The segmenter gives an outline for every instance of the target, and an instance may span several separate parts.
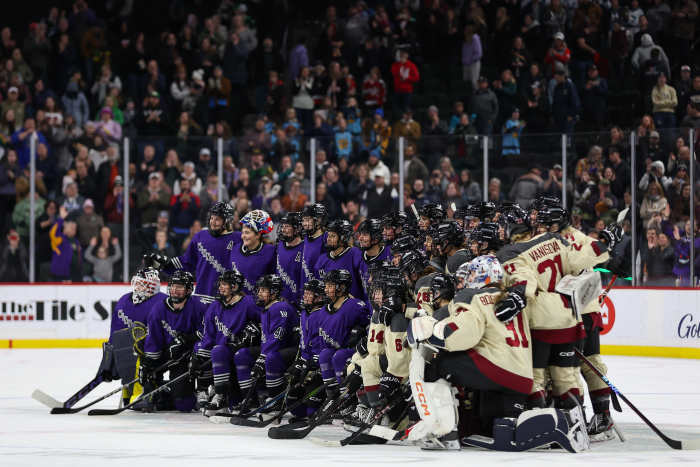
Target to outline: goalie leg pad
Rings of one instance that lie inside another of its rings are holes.
[[[413,427],[409,434],[408,439],[412,441],[421,439],[427,436],[440,437],[457,429],[457,402],[455,396],[455,389],[443,378],[435,382],[429,383],[422,381],[412,381],[411,386],[414,399],[421,421]]]
[[[134,376],[137,372],[137,363],[138,357],[134,350],[135,342],[131,328],[124,328],[112,334],[110,341],[113,351],[114,366],[115,372],[114,376],[120,378],[123,384],[133,380]]]
[[[116,373],[115,362],[114,354],[112,344],[109,342],[104,342],[102,346],[103,350],[102,359],[98,368],[97,375],[102,375],[105,381],[110,381],[117,377]]]

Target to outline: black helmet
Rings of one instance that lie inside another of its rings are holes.
[[[480,202],[476,204],[471,205],[466,208],[466,213],[465,218],[478,218],[481,222],[487,221],[491,221],[495,215],[497,211],[496,206],[493,202]]]
[[[312,235],[317,229],[322,229],[326,226],[328,218],[328,214],[327,210],[325,206],[319,203],[315,203],[307,206],[303,209],[302,214],[302,219],[305,217],[309,217],[313,219],[313,225],[312,229],[304,229],[304,233],[308,236]]]
[[[230,229],[230,227],[234,217],[234,209],[229,203],[218,201],[211,206],[208,212],[208,227],[211,234],[216,237],[222,234],[225,230]],[[211,216],[217,216],[223,219],[224,223],[223,228],[215,231],[211,229]]]
[[[350,243],[353,236],[353,228],[349,221],[342,219],[332,221],[328,226],[327,229],[328,234],[332,232],[337,234],[339,243],[335,246],[328,245],[328,241],[326,238],[326,244],[324,245],[327,250],[331,251],[342,246],[347,247]]]
[[[256,305],[261,306],[267,305],[267,303],[263,303],[258,296],[258,292],[260,288],[265,288],[269,290],[270,298],[271,301],[279,297],[282,290],[282,282],[281,278],[277,275],[273,274],[267,274],[260,277],[256,283]]]
[[[399,268],[402,274],[411,275],[415,273],[420,273],[428,267],[429,261],[426,255],[423,251],[415,249],[407,252],[402,255]]]
[[[557,206],[541,206],[537,212],[537,223],[550,227],[557,223],[559,231],[569,225],[569,214],[567,210]]]
[[[391,246],[391,250],[393,254],[402,254],[408,251],[415,249],[417,246],[417,241],[415,236],[406,235],[402,235],[395,239]]]
[[[338,298],[348,294],[352,283],[352,277],[349,271],[345,269],[336,269],[327,272],[324,278],[325,284],[334,284],[336,287],[335,292],[335,296],[333,297],[328,296],[328,300],[331,304]]]
[[[505,237],[508,241],[515,235],[524,233],[530,230],[529,214],[520,206],[516,203],[504,203],[501,209],[501,215],[499,218],[499,222],[504,226],[505,232]]]
[[[239,271],[235,270],[227,270],[221,273],[217,281],[216,288],[218,294],[218,288],[221,283],[228,283],[231,287],[231,292],[234,293],[242,290],[244,282],[244,277]]]
[[[382,225],[379,219],[367,219],[360,224],[357,230],[358,235],[364,233],[369,234],[370,238],[370,245],[368,246],[359,245],[362,250],[366,250],[378,244],[382,241]]]
[[[295,237],[300,237],[302,233],[302,214],[299,212],[290,212],[281,217],[279,224],[278,237],[284,242],[289,242],[293,241]],[[291,236],[288,236],[283,233],[283,225],[290,225],[293,231]]]
[[[464,233],[462,228],[454,221],[444,221],[439,224],[432,227],[429,234],[431,237],[433,242],[433,246],[440,246],[443,250],[450,245],[456,247],[463,245],[464,241]]]
[[[312,303],[306,303],[302,298],[302,306],[308,313],[319,307],[325,303],[325,287],[323,282],[317,279],[311,279],[304,284],[304,292],[308,291],[313,294],[313,298]]]
[[[540,195],[534,202],[531,207],[539,211],[539,209],[546,207],[560,207],[562,204],[560,197],[549,195]]]
[[[478,253],[483,254],[487,251],[496,251],[503,246],[503,242],[500,237],[499,232],[500,225],[498,223],[488,222],[483,222],[473,230],[470,236],[470,240],[478,242]],[[482,243],[486,243],[487,245],[485,249],[482,248]]]
[[[173,303],[181,303],[190,297],[194,289],[194,277],[190,272],[182,270],[176,270],[170,277],[168,284],[168,294]],[[171,288],[174,285],[183,285],[185,288],[185,293],[184,297],[172,297]]]
[[[431,224],[439,222],[446,218],[446,214],[445,210],[442,205],[435,203],[429,203],[420,208],[419,213],[420,217],[425,217],[429,219]]]
[[[439,299],[452,300],[456,292],[456,282],[453,276],[445,273],[437,273],[431,280],[430,288],[433,307],[437,308]]]

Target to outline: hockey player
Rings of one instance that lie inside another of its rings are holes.
[[[326,250],[325,254],[320,255],[314,268],[314,273],[318,279],[325,281],[325,277],[331,270],[344,269],[351,275],[351,283],[347,291],[355,298],[365,301],[367,301],[367,296],[362,281],[361,270],[361,266],[363,262],[361,249],[352,246],[353,229],[351,224],[346,220],[337,220],[329,224],[326,235],[326,242],[324,246]]]
[[[382,217],[381,221],[382,229],[382,236],[385,245],[391,247],[395,239],[399,238],[401,236],[406,234],[406,230],[411,230],[410,227],[415,225],[415,221],[404,212],[402,210],[397,212],[389,213]]]
[[[572,248],[578,251],[586,252],[599,259],[601,263],[609,259],[608,253],[621,238],[621,228],[614,225],[609,226],[600,235],[604,237],[609,236],[605,240],[609,249],[604,252],[598,248],[597,241],[570,225],[568,212],[560,207],[560,201],[556,198],[540,198],[538,205],[537,221],[539,229],[551,232],[557,232],[570,242]],[[582,365],[581,370],[587,385],[594,412],[594,416],[589,425],[589,435],[594,439],[611,439],[613,435],[613,421],[610,415],[610,388],[586,365]],[[582,351],[587,358],[592,361],[598,370],[606,374],[607,368],[600,355],[600,332],[603,328],[599,300],[593,300],[581,311],[585,334]]]
[[[302,260],[304,245],[302,241],[302,218],[301,213],[296,212],[292,212],[285,215],[280,219],[279,230],[279,241],[277,247],[276,273],[281,278],[283,285],[281,296],[291,304],[294,305],[299,302],[302,291]]]
[[[281,298],[282,282],[279,276],[269,274],[259,278],[256,284],[256,303],[261,309],[261,326],[262,332],[260,349],[253,347],[240,349],[234,356],[240,389],[245,390],[255,386],[256,382],[264,377],[268,397],[273,398],[285,390],[285,380],[284,375],[289,365],[294,361],[298,346],[298,336],[294,330],[299,324],[299,318],[296,310],[287,302]],[[266,409],[266,413],[277,412],[281,409],[282,399]]]
[[[302,212],[302,224],[304,236],[304,242],[302,260],[302,269],[303,273],[302,282],[302,287],[305,282],[315,278],[314,269],[319,256],[323,254],[326,238],[324,234],[327,223],[327,209],[321,203],[317,203],[306,206]]]
[[[209,305],[205,317],[203,336],[195,346],[191,367],[201,376],[211,364],[215,393],[211,401],[207,402],[206,386],[198,384],[197,402],[205,411],[205,415],[210,416],[220,412],[226,412],[231,404],[235,403],[240,399],[237,384],[231,384],[231,368],[235,353],[238,349],[237,340],[249,324],[257,326],[260,320],[260,312],[253,299],[243,293],[243,277],[237,271],[225,271],[219,278],[217,300]]]
[[[145,390],[153,387],[161,375],[154,375],[153,370],[159,365],[169,360],[179,362],[169,370],[171,379],[188,371],[189,358],[185,359],[192,350],[197,338],[196,333],[200,326],[207,306],[197,300],[190,299],[194,289],[194,279],[191,273],[179,270],[171,275],[168,285],[168,298],[154,305],[147,318],[147,333],[144,344],[144,357],[140,362],[139,378]],[[183,379],[172,388],[173,400],[175,409],[185,412],[191,411],[195,406],[194,386],[189,379]]]
[[[500,228],[499,224],[491,222],[483,222],[476,226],[470,234],[468,242],[471,253],[476,256],[480,256],[490,254],[495,254],[504,244],[500,237]]]
[[[432,250],[435,256],[439,258],[439,264],[444,264],[443,270],[452,273],[462,264],[470,260],[472,256],[470,252],[464,248],[465,239],[464,232],[457,222],[453,221],[445,221],[432,228]]]
[[[319,372],[319,358],[322,348],[322,339],[319,332],[324,314],[319,311],[326,305],[325,290],[324,283],[316,279],[312,279],[305,284],[301,305],[302,309],[300,319],[301,335],[299,353],[296,360],[289,368],[287,373],[291,390],[287,397],[289,405],[317,386],[321,382],[320,373],[314,378],[307,378],[309,372]],[[309,398],[306,405],[294,414],[301,417],[310,416],[321,404],[324,396],[317,394]],[[311,380],[311,384],[303,384],[306,378]]]
[[[379,263],[385,260],[390,260],[392,256],[390,248],[382,244],[382,230],[380,221],[377,219],[368,219],[359,224],[357,231],[359,247],[362,252],[362,262],[360,266],[360,272],[361,278],[365,292],[365,296],[369,296],[369,271],[372,264]]]
[[[391,253],[392,257],[391,262],[394,267],[399,267],[401,258],[402,255],[408,251],[418,248],[418,245],[416,237],[412,235],[401,235],[394,240],[391,247]]]
[[[260,210],[253,210],[245,215],[240,221],[242,228],[241,236],[242,242],[231,251],[230,258],[231,269],[240,273],[244,278],[244,288],[246,293],[254,296],[256,292],[255,285],[257,280],[264,275],[273,273],[275,268],[275,247],[265,242],[265,236],[272,232],[274,226],[272,220],[267,212]]]
[[[478,437],[468,437],[463,440],[466,444],[491,449],[518,451],[531,449],[557,443],[573,453],[588,448],[588,439],[581,422],[582,416],[578,406],[569,415],[552,409],[522,414],[524,403],[532,385],[532,358],[529,346],[530,334],[527,322],[520,314],[517,320],[506,324],[498,320],[495,313],[495,305],[504,297],[503,284],[503,269],[494,256],[482,256],[470,261],[466,289],[460,290],[448,304],[446,299],[452,294],[452,285],[446,277],[439,275],[434,278],[432,288],[437,299],[434,305],[441,307],[434,316],[423,316],[412,319],[408,340],[413,345],[425,342],[426,348],[419,348],[411,362],[411,380],[414,399],[422,420],[410,429],[408,439],[427,439],[424,448],[459,449],[454,393],[450,384],[479,391],[478,412],[481,419],[492,427],[493,439]],[[429,348],[439,350],[433,359]],[[424,355],[431,359],[430,365],[425,365]]]
[[[112,314],[109,341],[103,344],[103,356],[97,374],[104,381],[108,382],[121,377],[123,382],[131,381],[137,374],[138,362],[134,355],[134,345],[139,345],[135,341],[139,334],[145,335],[146,317],[155,304],[164,300],[166,295],[160,292],[160,281],[158,271],[153,268],[144,268],[136,272],[131,281],[132,291],[119,298]],[[142,391],[141,385],[137,383],[131,388],[125,389],[122,395],[127,405],[132,396],[138,396]],[[132,331],[136,326],[144,329],[142,333]]]
[[[335,399],[340,394],[339,386],[347,365],[355,350],[356,345],[367,333],[367,326],[369,322],[370,314],[365,302],[351,297],[349,292],[352,282],[352,275],[345,269],[334,269],[326,273],[324,282],[327,305],[319,312],[321,321],[319,332],[321,339],[321,350],[319,358],[319,363],[323,380],[327,384],[326,393],[326,399]]]
[[[231,232],[231,224],[234,214],[233,208],[227,203],[219,201],[213,204],[209,211],[208,222],[208,227],[195,234],[183,255],[171,258],[159,254],[149,253],[144,256],[144,264],[170,273],[175,270],[185,270],[194,274],[196,281],[196,293],[213,297],[217,294],[216,285],[219,275],[225,271],[228,264],[231,253],[241,240],[241,232]]]
[[[435,203],[428,203],[419,209],[419,213],[418,228],[423,234],[427,233],[430,227],[443,221],[446,217],[446,213],[442,205]]]

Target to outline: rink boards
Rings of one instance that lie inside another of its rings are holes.
[[[0,285],[0,348],[97,347],[108,336],[111,316],[119,297],[130,290],[130,285],[121,283],[104,284],[48,284],[34,285],[22,284]],[[601,309],[604,328],[601,338],[603,354],[688,358],[700,358],[700,290],[687,288],[615,288],[610,293]]]

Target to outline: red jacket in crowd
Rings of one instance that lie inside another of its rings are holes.
[[[392,64],[391,70],[394,80],[394,91],[398,93],[404,93],[409,94],[413,92],[413,84],[419,81],[420,77],[417,67],[414,63],[407,59],[405,62],[398,61]]]

